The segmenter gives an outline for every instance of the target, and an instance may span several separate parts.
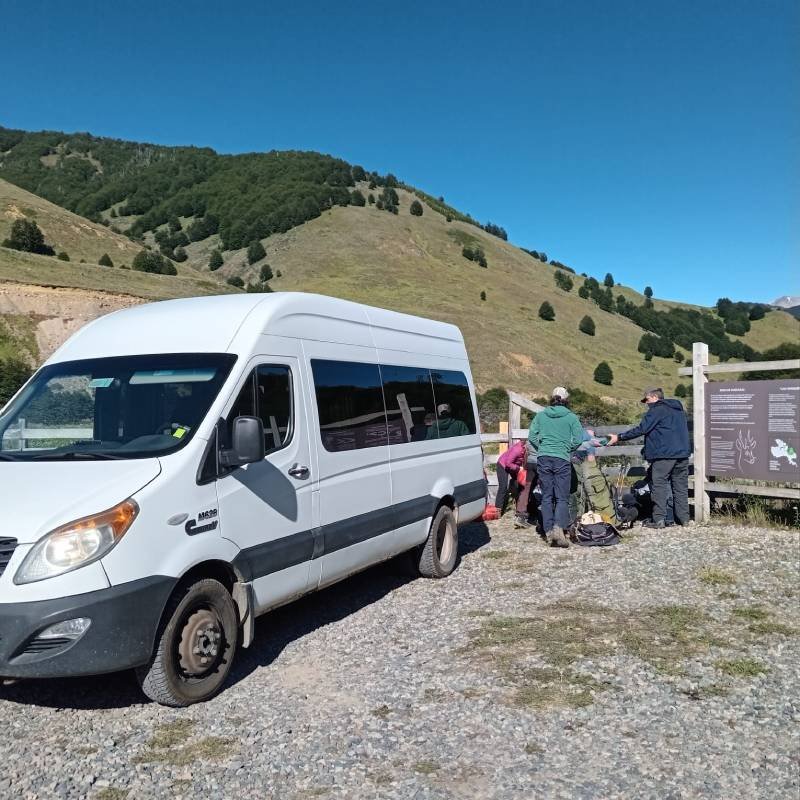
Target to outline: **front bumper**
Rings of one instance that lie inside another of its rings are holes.
[[[152,654],[159,621],[177,579],[165,576],[153,576],[101,590],[49,600],[14,603],[0,603],[0,676],[10,678],[62,677],[101,674],[139,666],[147,662]],[[77,640],[43,650],[36,641],[38,634],[54,623],[85,616],[92,620],[89,629]]]

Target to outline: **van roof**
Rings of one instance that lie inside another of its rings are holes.
[[[386,349],[463,354],[463,339],[457,326],[321,295],[297,292],[280,292],[267,294],[251,293],[189,298],[148,303],[120,310],[99,318],[83,327],[55,352],[47,363],[122,355],[204,352],[242,352],[251,349],[256,337],[264,334],[362,345]],[[421,348],[421,340],[437,340],[437,346]]]

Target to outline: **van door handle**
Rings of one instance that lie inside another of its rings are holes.
[[[305,479],[309,477],[310,473],[310,468],[304,465],[300,465],[296,463],[288,470],[288,474],[293,477],[300,479]]]

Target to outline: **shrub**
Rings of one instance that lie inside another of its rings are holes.
[[[488,268],[488,263],[486,259],[484,251],[478,246],[472,248],[468,246],[464,246],[462,250],[462,256],[477,263],[484,268]]]
[[[359,165],[354,165],[351,171],[352,177],[354,181],[363,181],[366,179],[366,175],[365,171],[363,167]]]
[[[557,269],[554,275],[554,279],[557,286],[564,291],[567,292],[571,291],[574,285],[573,280],[565,273]]]
[[[595,324],[593,320],[590,316],[586,315],[581,320],[579,324],[579,330],[584,333],[590,336],[594,336],[596,331]]]
[[[688,392],[687,387],[683,384],[678,384],[675,388],[674,395],[678,398],[684,398],[688,396]]]
[[[260,274],[260,279],[262,283],[270,280],[274,277],[273,272],[269,264],[265,264],[261,267]]]
[[[184,248],[182,247],[177,247],[173,253],[173,260],[179,263],[181,263],[187,260],[188,256]]]
[[[684,355],[680,350],[676,350],[674,357],[674,361],[677,363],[682,363],[684,360]]]
[[[226,283],[231,286],[238,288],[243,289],[245,285],[243,279],[238,276],[234,276],[227,279]]]
[[[247,251],[247,255],[248,263],[251,265],[260,260],[266,257],[266,252],[260,241],[256,240],[249,245]]]
[[[177,271],[174,265],[161,254],[146,250],[142,250],[133,258],[132,267],[134,270],[153,274],[176,275]]]
[[[58,252],[57,259],[67,262],[71,261],[70,260],[69,254],[64,251]]]
[[[370,205],[374,205],[376,201],[373,193],[369,193],[368,198],[368,202]]]
[[[282,276],[282,274],[281,270],[277,270],[275,274],[276,278],[281,278]]]
[[[579,288],[578,293],[579,296],[584,299],[589,299],[590,295],[590,291],[585,284]]]
[[[219,249],[214,249],[210,255],[209,264],[209,268],[211,271],[215,271],[221,268],[224,264],[224,260],[222,255]]]
[[[411,203],[410,210],[411,215],[418,216],[423,216],[423,209],[422,204],[417,200],[415,200]]]
[[[480,299],[483,301],[487,300],[486,299],[486,293],[485,291],[481,291],[480,294]]]
[[[446,217],[446,222],[448,223],[452,222],[453,218],[452,216],[448,215]]]
[[[645,354],[650,353],[657,356],[665,358],[673,358],[675,354],[675,348],[673,343],[669,339],[648,333],[642,335],[638,344],[638,351]]]
[[[650,286],[646,286],[643,293],[646,298],[651,299],[653,296],[653,290]]]
[[[350,196],[352,206],[364,207],[366,205],[366,201],[362,192],[358,190],[354,190]]]
[[[113,267],[114,265],[112,260],[108,254],[104,253],[99,259],[98,264],[104,266],[109,267]]]
[[[594,380],[601,384],[611,386],[613,382],[613,372],[607,362],[601,361],[594,370]]]
[[[45,243],[44,236],[38,225],[35,221],[24,219],[17,219],[12,224],[10,236],[2,242],[2,246],[20,251],[52,256],[56,254],[54,249]]]
[[[612,273],[607,273],[604,279],[604,285],[612,289],[615,283]]]
[[[173,216],[168,221],[168,227],[171,233],[175,233],[182,230],[182,226],[181,223],[177,217]]]
[[[538,312],[538,316],[542,319],[546,321],[551,321],[555,320],[555,312],[553,307],[548,301],[544,301],[541,305]]]
[[[749,312],[749,320],[756,321],[764,318],[768,309],[763,305],[757,304],[752,307]]]

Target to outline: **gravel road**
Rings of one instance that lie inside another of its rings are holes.
[[[144,703],[131,675],[9,684],[0,687],[0,715],[5,753],[0,782],[1,798],[290,798],[749,798],[797,798],[800,761],[800,580],[800,533],[716,525],[693,530],[671,529],[662,534],[633,531],[617,548],[550,550],[534,534],[512,530],[506,519],[461,529],[461,565],[446,581],[409,580],[395,564],[381,566],[260,619],[255,645],[241,653],[229,687],[211,703],[178,711]]]

